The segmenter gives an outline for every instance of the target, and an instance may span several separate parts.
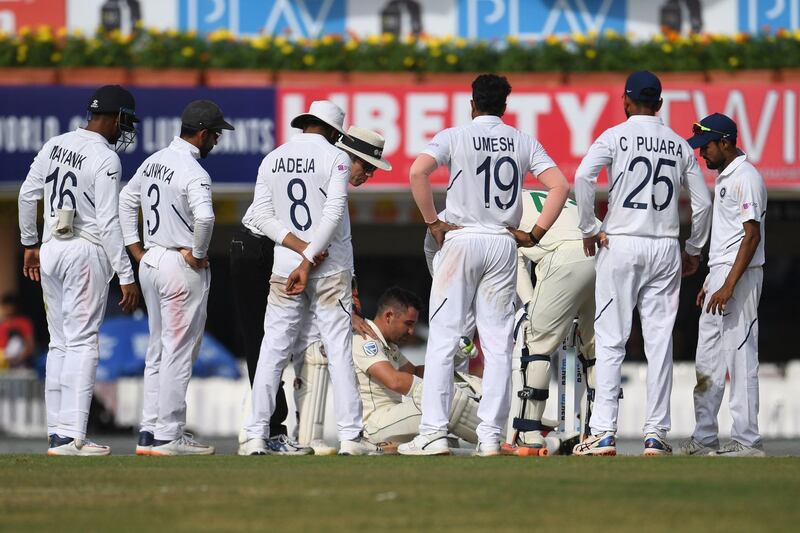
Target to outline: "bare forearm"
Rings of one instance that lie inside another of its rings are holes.
[[[725,285],[731,288],[734,288],[752,260],[760,242],[760,234],[746,234],[742,241],[731,269],[725,281]]]
[[[433,198],[432,190],[430,182],[430,176],[436,168],[437,164],[433,158],[427,155],[423,154],[416,159],[411,168],[409,177],[412,194],[416,204],[422,215],[425,222],[429,224],[436,221],[438,217]]]
[[[564,175],[556,166],[541,173],[538,177],[539,181],[545,185],[549,191],[547,197],[536,225],[540,229],[542,234],[551,227],[560,214],[568,197],[569,191],[569,185]],[[538,239],[541,236],[534,234]]]
[[[302,255],[308,244],[307,242],[301,239],[292,233],[290,231],[284,238],[281,245],[292,250],[301,255]]]

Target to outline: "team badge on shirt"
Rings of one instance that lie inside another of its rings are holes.
[[[374,341],[369,341],[364,344],[363,349],[364,352],[367,357],[372,357],[377,355],[379,350],[377,343]]]
[[[726,192],[726,188],[724,187],[723,186],[720,190],[720,197],[723,198],[725,197]]]

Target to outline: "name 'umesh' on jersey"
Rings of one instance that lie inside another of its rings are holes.
[[[504,137],[472,137],[473,146],[477,151],[492,152],[514,152],[514,141],[512,138]]]

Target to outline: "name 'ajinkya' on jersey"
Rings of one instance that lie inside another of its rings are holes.
[[[469,125],[446,129],[435,135],[423,152],[434,158],[438,165],[447,165],[449,169],[449,180],[446,200],[447,222],[461,226],[470,231],[503,234],[508,234],[506,227],[518,227],[522,214],[521,194],[524,177],[530,171],[536,176],[548,169],[556,166],[540,143],[531,136],[503,123],[500,117],[489,115],[475,117]]]
[[[196,258],[206,257],[211,237],[212,223],[196,227],[196,220],[208,221],[214,219],[210,176],[197,160],[201,155],[198,148],[180,137],[175,137],[169,146],[153,154],[144,161],[122,191],[120,199],[120,214],[126,246],[139,241],[138,226],[138,211],[141,204],[144,221],[144,246],[148,249],[155,245],[170,249],[190,248]]]
[[[74,209],[72,225],[75,238],[82,238],[102,246],[122,284],[134,283],[133,271],[122,243],[122,236],[118,216],[118,204],[121,167],[118,155],[113,151],[106,138],[99,134],[82,128],[49,139],[34,159],[29,172],[20,190],[19,199],[19,217],[22,245],[33,245],[38,242],[37,217],[37,201],[44,198],[44,221],[43,242],[50,241],[57,223],[59,209]]]
[[[302,257],[292,250],[281,245],[289,231],[309,244],[304,255],[311,257],[326,249],[330,255],[309,274],[312,278],[328,276],[340,272],[353,270],[353,257],[349,218],[347,211],[347,187],[351,170],[351,161],[345,152],[332,145],[321,135],[313,133],[298,133],[266,156],[259,167],[253,202],[243,218],[243,225],[257,229],[275,242],[273,273],[286,278],[301,263]]]
[[[689,144],[655,116],[633,115],[625,122],[606,130],[592,145],[578,168],[575,178],[575,192],[580,214],[580,228],[585,236],[592,236],[601,230],[610,235],[629,235],[651,237],[678,237],[680,226],[678,211],[680,187],[685,186],[689,192],[692,209],[692,232],[686,243],[686,251],[696,256],[708,237],[710,196],[694,153]],[[596,223],[594,205],[596,179],[604,167],[609,175],[608,213],[599,228]]]

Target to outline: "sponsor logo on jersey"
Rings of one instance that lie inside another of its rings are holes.
[[[377,355],[379,350],[377,343],[374,341],[367,341],[363,346],[363,351],[367,357],[373,357]]]
[[[337,166],[338,171],[343,171],[347,170],[347,167],[344,165],[341,164]]]
[[[744,210],[745,209],[746,210],[750,208],[756,209],[758,206],[759,205],[755,202],[744,202],[742,206]]]

